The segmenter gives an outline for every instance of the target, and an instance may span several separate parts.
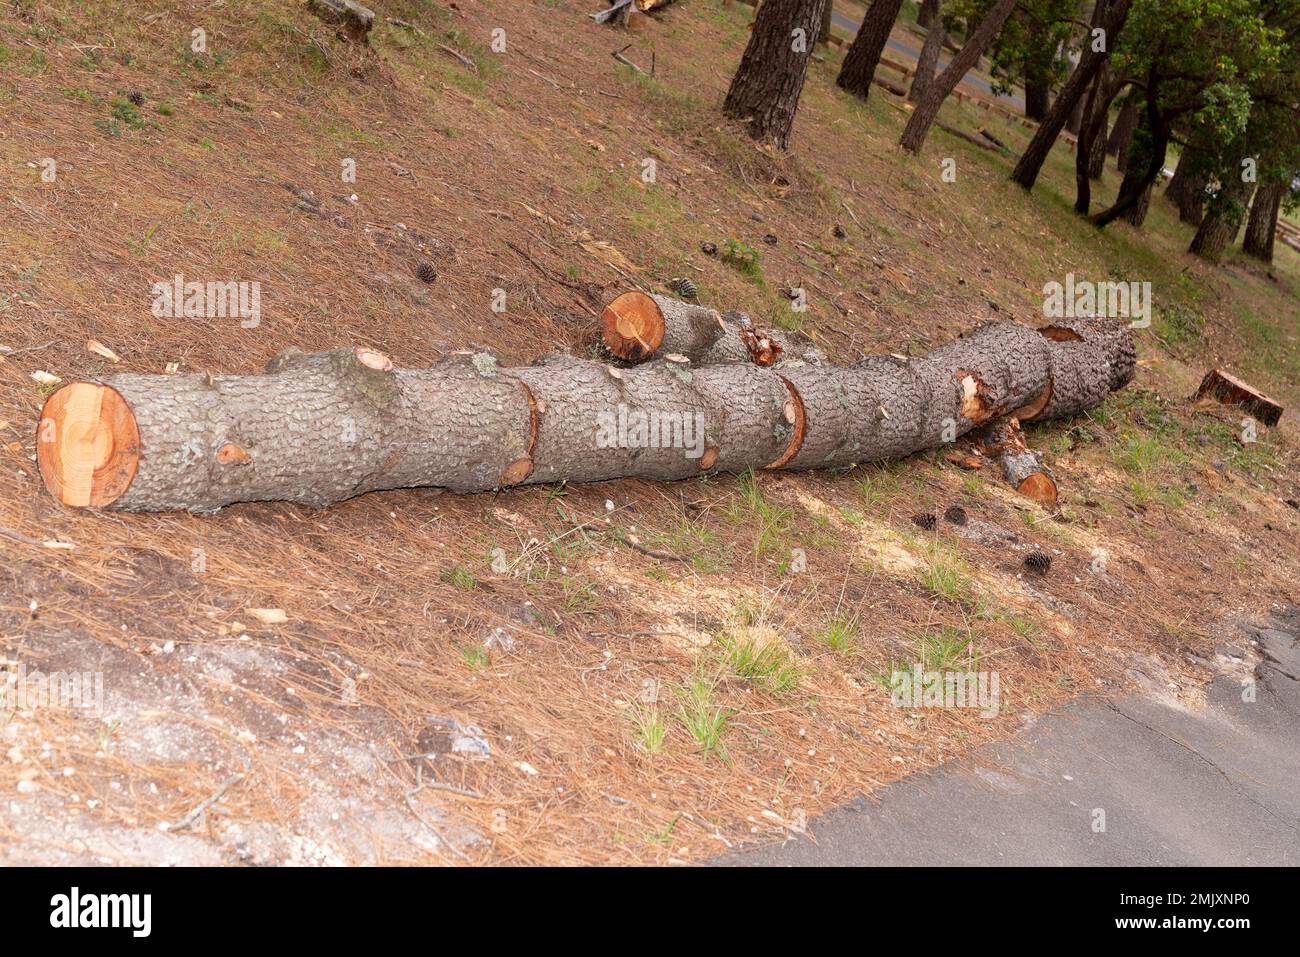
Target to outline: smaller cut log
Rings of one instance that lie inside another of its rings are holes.
[[[600,316],[602,337],[606,346],[614,356],[630,363],[637,363],[669,354],[683,355],[696,362],[723,334],[725,329],[718,311],[661,295],[653,295],[638,291],[629,291],[618,296],[605,307]]]
[[[308,0],[307,7],[313,14],[326,23],[338,25],[343,36],[355,43],[368,43],[368,35],[373,27],[375,15],[371,10],[352,0]]]
[[[1252,417],[1261,423],[1270,427],[1276,425],[1283,413],[1282,405],[1247,383],[1218,368],[1214,368],[1207,373],[1193,398],[1200,399],[1208,397],[1228,405],[1239,405]]]
[[[984,454],[999,461],[1006,481],[1019,493],[1044,505],[1056,505],[1058,498],[1058,488],[1052,472],[1043,462],[1040,454],[1029,448],[1018,421],[1013,416],[993,421],[980,432],[979,439]]]
[[[810,338],[799,333],[757,329],[746,314],[733,312],[722,315],[716,310],[663,295],[629,291],[619,295],[606,306],[600,317],[601,338],[611,354],[627,363],[634,364],[671,355],[684,356],[696,365],[735,362],[747,362],[763,366],[771,366],[783,361],[825,362],[824,357]]]

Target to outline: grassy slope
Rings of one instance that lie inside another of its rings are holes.
[[[420,31],[379,24],[373,60],[348,51],[295,3],[176,4],[124,19],[111,4],[26,4],[0,21],[0,146],[6,219],[0,226],[0,344],[54,346],[0,363],[0,526],[79,547],[57,552],[0,537],[0,618],[6,658],[105,671],[110,706],[103,720],[44,710],[11,719],[4,732],[18,756],[0,772],[0,787],[37,781],[26,818],[0,818],[12,855],[65,853],[39,835],[42,820],[95,848],[94,835],[178,818],[237,768],[247,775],[199,841],[164,852],[274,860],[399,860],[437,854],[436,830],[482,861],[693,860],[744,838],[769,836],[835,802],[1014,731],[1026,716],[1081,690],[1121,688],[1138,667],[1194,706],[1221,620],[1295,598],[1292,426],[1242,448],[1231,416],[1195,414],[1184,400],[1209,362],[1227,361],[1294,406],[1299,399],[1300,258],[1282,246],[1271,274],[1238,259],[1214,270],[1183,254],[1189,235],[1158,197],[1146,230],[1087,228],[1071,213],[1072,156],[1059,149],[1032,197],[1006,182],[1012,160],[936,133],[919,159],[894,148],[905,114],[882,92],[861,103],[834,89],[835,57],[813,67],[789,159],[758,151],[715,110],[746,37],[747,8],[690,0],[672,7],[628,52],[658,75],[640,78],[608,57],[626,39],[586,21],[582,4],[461,3],[461,15],[410,0],[376,6]],[[34,472],[35,368],[72,378],[106,371],[82,345],[93,336],[122,354],[124,369],[253,371],[281,348],[370,343],[410,366],[471,344],[496,349],[509,363],[586,345],[592,315],[636,270],[646,283],[689,274],[707,302],[806,330],[843,361],[871,351],[922,351],[989,317],[1041,320],[1042,284],[1066,276],[1151,281],[1158,309],[1136,384],[1090,417],[1033,430],[1063,479],[1064,508],[1051,516],[935,455],[840,475],[770,475],[667,486],[633,482],[463,498],[412,491],[369,496],[323,512],[278,505],[233,507],[214,517],[73,515],[52,505]],[[879,677],[919,657],[932,667],[995,666],[1005,693],[1000,718],[894,709]],[[263,325],[153,319],[148,288],[178,272],[197,279],[256,279],[263,284]],[[422,790],[407,802],[415,768],[393,757],[431,749],[425,717],[433,712],[483,727],[495,751],[488,762],[444,756],[423,771],[480,797]],[[957,503],[1016,541],[919,531],[910,515]],[[759,252],[752,275],[698,252],[703,240]],[[694,559],[662,565],[618,544],[629,532]],[[1018,565],[1030,546],[1053,552],[1053,574],[1026,581]],[[325,218],[294,210],[286,181],[323,199]],[[971,129],[990,120],[981,110],[949,104],[946,119]],[[994,118],[991,129],[1016,149],[1030,131]],[[248,608],[284,607],[289,623],[263,627]],[[792,314],[783,289],[807,287],[812,310]],[[186,53],[191,28],[208,30],[209,54]],[[439,266],[432,287],[412,278],[423,258]],[[508,53],[487,49],[495,26],[507,27]],[[358,183],[340,182],[341,159],[357,159]],[[453,45],[479,64],[473,73],[437,45]],[[44,156],[60,162],[54,185],[38,176]],[[790,573],[792,548],[806,552],[808,571]],[[489,310],[494,288],[507,290],[507,312]],[[654,185],[639,178],[646,156],[658,164]],[[957,160],[955,184],[939,176],[945,157]]]

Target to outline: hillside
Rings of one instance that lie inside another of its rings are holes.
[[[1030,130],[970,104],[947,103],[943,119],[970,132],[987,125],[1013,152],[984,151],[937,129],[919,158],[895,147],[907,113],[884,89],[860,102],[834,87],[838,50],[818,58],[803,95],[789,157],[756,147],[717,110],[746,40],[749,8],[710,0],[678,0],[635,35],[590,22],[595,3],[380,0],[370,50],[358,52],[296,2],[121,4],[22,0],[0,10],[0,343],[11,351],[0,363],[0,652],[9,671],[102,673],[103,708],[0,710],[0,860],[32,862],[391,863],[692,863],[747,841],[777,841],[828,807],[1012,733],[1069,698],[1136,688],[1196,707],[1209,676],[1252,666],[1217,654],[1230,623],[1300,599],[1295,412],[1300,399],[1300,254],[1280,243],[1271,271],[1239,258],[1213,268],[1185,254],[1190,234],[1160,195],[1143,231],[1119,223],[1099,232],[1072,214],[1073,157],[1061,142],[1032,196],[1007,180]],[[507,365],[590,348],[596,315],[620,291],[689,276],[704,303],[808,334],[838,363],[873,353],[920,354],[991,318],[1042,324],[1044,285],[1070,275],[1151,283],[1153,325],[1138,332],[1138,379],[1090,415],[1029,429],[1061,480],[1062,506],[1050,511],[1017,496],[988,470],[962,471],[938,452],[839,473],[768,473],[667,484],[634,481],[459,495],[426,489],[369,494],[323,510],[284,504],[237,505],[211,515],[70,511],[46,494],[34,464],[43,371],[67,381],[120,371],[255,372],[282,349],[370,346],[413,368],[460,349],[490,349]],[[918,660],[933,668],[985,666],[1001,676],[999,714],[893,707],[887,674]],[[260,283],[260,320],[156,317],[154,284],[185,280]],[[1232,368],[1289,407],[1280,425],[1242,444],[1238,414],[1189,401],[1207,367]],[[628,546],[629,536],[686,560],[660,560]],[[1022,566],[1034,549],[1053,558],[1042,577]],[[791,311],[788,288],[808,290],[808,312]],[[1097,192],[1110,197],[1119,182],[1112,165]]]

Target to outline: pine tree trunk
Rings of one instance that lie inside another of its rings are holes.
[[[771,142],[782,150],[788,149],[789,139],[815,39],[819,29],[824,5],[832,0],[766,0],[758,11],[750,39],[724,102],[724,112],[742,121],[753,138]]]
[[[1016,4],[1017,0],[998,0],[975,29],[944,71],[928,84],[923,96],[910,117],[900,140],[900,145],[909,152],[915,153],[919,151],[944,101],[964,76],[978,61],[999,31]]]
[[[1109,120],[1109,104],[1105,104],[1097,121],[1098,127],[1090,147],[1088,166],[1088,175],[1091,180],[1102,180],[1104,175],[1106,155],[1107,127]]]
[[[1153,184],[1148,184],[1143,191],[1134,205],[1123,215],[1127,222],[1137,228],[1142,227],[1149,210],[1151,197],[1153,189]]]
[[[1226,178],[1215,196],[1206,204],[1205,215],[1189,247],[1190,252],[1212,262],[1219,262],[1236,235],[1255,184],[1242,182],[1240,175],[1234,175]]]
[[[1048,84],[1033,80],[1027,80],[1024,87],[1025,117],[1040,122],[1046,117],[1050,104],[1050,88]]]
[[[928,86],[933,83],[940,54],[947,35],[941,17],[936,16],[935,20],[930,28],[918,57],[915,77],[908,93],[908,100],[914,103],[920,102]]]
[[[1148,72],[1145,85],[1145,105],[1129,151],[1129,162],[1115,202],[1107,209],[1090,217],[1094,224],[1102,228],[1121,216],[1128,216],[1135,225],[1141,225],[1149,203],[1151,189],[1162,171],[1170,137],[1169,120],[1159,108],[1159,77],[1154,64]]]
[[[941,0],[923,0],[923,1],[918,11],[917,24],[921,29],[928,29],[939,19]]]
[[[1080,133],[1086,109],[1086,96],[1077,99],[1069,115],[1066,125],[1066,130],[1077,137]]]
[[[1275,181],[1261,186],[1257,191],[1251,207],[1242,246],[1245,253],[1269,263],[1273,262],[1274,243],[1281,201],[1288,190],[1289,183],[1283,181]]]
[[[1108,5],[1098,0],[1093,12],[1092,25],[1105,28],[1107,39],[1106,53],[1094,51],[1091,44],[1085,44],[1079,64],[1071,74],[1013,170],[1012,179],[1026,189],[1032,189],[1046,159],[1079,100],[1083,98],[1089,85],[1115,45],[1128,15],[1131,0],[1113,0]]]
[[[1100,176],[1099,167],[1103,166],[1105,157],[1104,149],[1106,128],[1110,102],[1118,92],[1119,86],[1111,83],[1109,63],[1104,63],[1097,74],[1087,99],[1086,115],[1088,119],[1082,130],[1076,153],[1076,197],[1075,210],[1082,215],[1087,215],[1090,207],[1091,191],[1091,180]]]
[[[206,513],[236,502],[282,500],[322,506],[374,490],[432,486],[470,493],[524,483],[599,481],[633,477],[664,481],[749,469],[824,469],[905,456],[942,444],[1004,415],[1026,421],[1071,416],[1094,406],[1133,378],[1133,333],[1126,322],[1070,318],[1038,331],[1011,321],[986,325],[922,358],[871,357],[847,369],[792,360],[768,367],[742,362],[704,366],[664,359],[625,369],[563,355],[524,368],[501,368],[489,353],[457,353],[421,370],[396,369],[384,355],[360,348],[308,354],[292,350],[272,360],[264,374],[244,376],[118,374],[103,382],[65,385],[46,401],[38,428],[38,463],[47,488],[65,505],[142,511],[180,509]]]
[[[902,5],[902,0],[875,0],[867,12],[855,38],[846,55],[836,82],[840,88],[864,98],[868,96],[872,81],[887,42]]]
[[[1178,166],[1165,192],[1166,197],[1177,206],[1181,221],[1199,227],[1204,217],[1205,189],[1208,182],[1208,172],[1205,167],[1204,154],[1196,148],[1190,145],[1183,150]]]
[[[826,0],[823,10],[820,28],[818,34],[817,43],[823,45],[829,45],[831,38],[831,31],[833,23],[833,4],[832,0]]]
[[[1125,101],[1107,140],[1106,151],[1109,155],[1117,156],[1121,164],[1126,163],[1126,154],[1138,121],[1137,102],[1136,96],[1130,94]],[[1119,165],[1119,171],[1123,173],[1123,165]]]

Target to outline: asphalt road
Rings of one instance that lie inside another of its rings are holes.
[[[995,95],[987,78],[971,70],[958,85],[972,92],[1004,102],[1008,105],[1022,111],[1025,103],[1020,95]],[[919,59],[921,42],[911,33],[891,35],[887,43],[887,49],[914,63]],[[851,37],[856,35],[860,22],[836,10],[832,12],[833,23]],[[940,69],[946,66],[951,57],[946,51],[940,54]]]
[[[1255,702],[1244,702],[1241,677],[1224,674],[1209,686],[1206,707],[1192,712],[1169,702],[1158,691],[1121,700],[1083,699],[1040,721],[1014,739],[981,749],[973,756],[890,785],[873,796],[841,807],[812,823],[808,835],[778,845],[733,853],[713,863],[728,865],[1294,865],[1300,860],[1300,608],[1261,626],[1248,626],[1232,644],[1238,653],[1254,638],[1263,657],[1258,666]]]

